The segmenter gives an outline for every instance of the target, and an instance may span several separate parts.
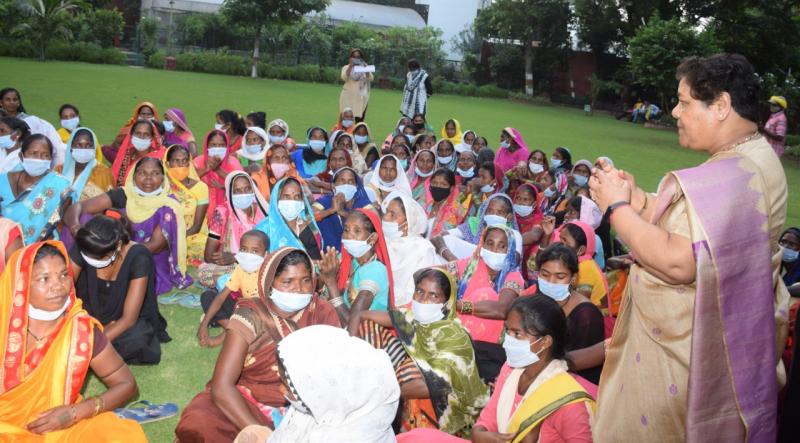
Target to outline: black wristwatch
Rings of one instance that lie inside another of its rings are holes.
[[[604,215],[604,216],[608,218],[608,219],[610,223],[610,218],[615,210],[620,207],[625,206],[630,206],[630,202],[626,201],[618,201],[608,206]]]

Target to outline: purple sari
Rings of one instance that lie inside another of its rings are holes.
[[[156,272],[155,282],[156,294],[160,295],[171,291],[173,287],[184,289],[193,283],[193,279],[188,275],[183,275],[178,267],[177,256],[178,252],[177,243],[177,227],[175,213],[169,207],[165,206],[158,209],[153,216],[141,223],[131,223],[132,231],[132,240],[139,243],[143,243],[149,241],[154,230],[158,225],[167,242],[168,248],[152,256]]]

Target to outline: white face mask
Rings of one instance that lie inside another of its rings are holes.
[[[255,193],[248,193],[244,194],[232,194],[232,203],[235,208],[243,210],[249,208],[255,201]]]
[[[506,141],[502,141],[499,143],[499,147],[502,148],[508,149],[510,147],[510,143]]]
[[[327,143],[323,140],[310,140],[308,144],[309,146],[314,152],[318,153],[322,153]]]
[[[284,135],[278,136],[270,134],[269,135],[269,139],[271,144],[281,143],[285,140],[286,136]]]
[[[284,218],[288,221],[292,221],[296,219],[305,209],[305,203],[301,200],[278,200],[278,207],[279,211]]]
[[[68,119],[61,119],[61,126],[71,132],[72,131],[79,126],[79,121],[80,121],[78,116]]]
[[[539,277],[538,282],[538,288],[540,292],[556,301],[562,301],[569,297],[570,293],[570,284],[566,283],[552,283]]]
[[[574,175],[573,177],[574,181],[577,186],[582,187],[586,186],[588,182],[588,177],[586,176],[578,175]]]
[[[395,222],[382,221],[382,226],[384,235],[386,239],[394,239],[401,238],[404,234],[400,229],[400,225]]]
[[[222,131],[224,127],[224,125],[219,123],[216,123],[214,126],[216,131]]]
[[[271,291],[270,298],[279,309],[285,312],[296,312],[306,307],[311,302],[312,294],[308,293],[294,293],[281,291],[272,287]]]
[[[146,192],[141,189],[136,185],[134,183],[134,189],[136,193],[140,196],[145,197],[152,197],[160,195],[163,191],[162,187],[159,187],[154,190],[150,192]]]
[[[448,156],[439,156],[438,159],[439,163],[445,165],[449,164],[452,161],[453,157],[452,155]]]
[[[23,158],[22,163],[23,168],[27,174],[33,177],[38,177],[46,173],[50,169],[51,161],[47,159],[43,159]]]
[[[252,273],[258,271],[264,260],[264,257],[257,254],[245,252],[238,252],[235,254],[235,258],[241,268],[247,273]]]
[[[427,173],[420,170],[418,166],[416,166],[415,169],[416,175],[421,177],[425,178],[430,176],[435,172],[434,169],[430,169],[432,170],[428,172]]]
[[[14,146],[16,141],[12,140],[11,134],[7,134],[7,135],[0,136],[0,148],[4,149],[8,149]]]
[[[544,165],[532,162],[530,162],[529,165],[529,170],[534,174],[538,174],[544,171]]]
[[[534,208],[531,206],[518,204],[514,204],[513,207],[516,214],[522,217],[526,217],[530,215],[533,211]]]
[[[131,136],[131,142],[134,148],[138,151],[144,151],[151,147],[152,138],[140,138],[136,136]]]
[[[491,193],[495,190],[494,185],[495,184],[488,184],[481,187],[481,192],[485,194],[487,194]]]
[[[227,148],[223,147],[209,147],[208,150],[208,156],[211,157],[217,157],[223,159],[227,152]]]
[[[342,245],[346,250],[349,254],[355,258],[359,258],[365,255],[372,247],[366,240],[362,240],[342,239]]]
[[[175,126],[173,122],[168,120],[165,120],[161,123],[163,123],[165,131],[168,133],[170,133],[174,132],[175,128]]]
[[[355,135],[354,138],[356,143],[359,144],[364,144],[368,142],[369,140],[368,136],[366,135]]]
[[[545,197],[549,199],[555,195],[555,190],[551,188],[548,188],[544,190],[544,193]]]
[[[474,169],[470,169],[464,170],[460,168],[457,168],[457,172],[461,177],[466,178],[472,178],[474,175]]]
[[[499,225],[506,226],[508,222],[506,218],[498,215],[492,214],[488,214],[484,216],[484,219],[486,226],[494,226]]]
[[[340,185],[335,185],[335,193],[344,195],[345,201],[349,201],[353,199],[354,195],[357,191],[357,187],[355,185],[347,184]]]
[[[506,334],[503,344],[507,357],[507,362],[510,367],[515,368],[523,368],[531,365],[539,361],[539,356],[531,350],[532,345],[539,342],[542,338],[539,339],[532,343],[526,340],[519,339],[508,334]]]
[[[73,148],[71,152],[71,156],[76,163],[85,164],[94,159],[96,154],[94,149],[77,148]]]
[[[503,267],[506,257],[507,253],[499,253],[491,251],[485,248],[481,248],[480,255],[486,265],[491,269],[495,271],[500,271]]]
[[[102,260],[95,259],[86,255],[81,251],[81,255],[85,262],[89,265],[97,269],[107,268],[113,262],[116,257],[116,250],[112,255],[112,256],[106,259]]]
[[[68,296],[64,305],[60,309],[53,311],[49,311],[36,308],[30,303],[28,305],[28,316],[33,319],[41,321],[52,321],[60,317],[66,310],[70,306],[71,302],[70,298]]]
[[[412,311],[414,320],[425,325],[444,319],[444,315],[443,308],[445,303],[431,303],[427,304],[418,302],[412,299]]]

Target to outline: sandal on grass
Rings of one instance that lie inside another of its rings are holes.
[[[179,407],[173,403],[156,404],[145,400],[139,400],[128,405],[124,408],[119,408],[114,411],[117,416],[123,419],[130,419],[136,421],[140,424],[144,424],[158,421],[170,418],[174,416],[178,413]],[[135,408],[135,406],[140,404],[146,406],[143,408]]]
[[[197,309],[201,308],[201,301],[200,296],[196,294],[188,293],[179,300],[177,304],[183,307],[193,309]]]
[[[192,294],[188,292],[176,291],[171,293],[160,296],[157,299],[159,303],[165,305],[169,305],[178,304],[180,300],[187,296]]]

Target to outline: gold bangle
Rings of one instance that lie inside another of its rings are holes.
[[[92,417],[96,417],[104,408],[104,402],[100,396],[97,396],[93,397],[95,404],[94,412],[93,413]]]

